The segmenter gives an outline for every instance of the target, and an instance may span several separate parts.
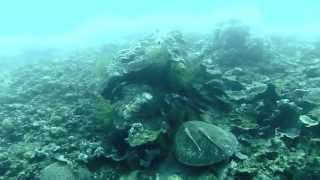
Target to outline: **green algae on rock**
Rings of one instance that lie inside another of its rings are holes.
[[[142,123],[133,123],[128,133],[128,138],[126,138],[126,139],[128,143],[131,147],[139,146],[147,143],[155,141],[159,136],[163,129],[157,130],[148,129],[147,127],[144,127]]]
[[[200,121],[188,121],[181,125],[175,136],[175,153],[176,157],[181,163],[192,166],[204,166],[214,164],[222,161],[227,159],[231,156],[238,151],[238,142],[235,136],[231,133],[226,131],[215,125]]]

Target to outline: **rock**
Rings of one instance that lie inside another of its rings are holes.
[[[320,75],[320,71],[319,66],[312,66],[310,67],[306,67],[308,68],[304,70],[305,75],[310,78],[317,77],[319,77]]]
[[[256,66],[260,64],[266,60],[265,55],[266,57],[266,50],[264,43],[261,39],[253,38],[250,32],[250,28],[247,26],[236,21],[231,21],[221,25],[215,32],[214,38],[212,43],[211,48],[212,57],[216,63],[222,66],[231,67],[236,67],[246,65],[252,65]]]
[[[192,166],[204,166],[214,164],[226,160],[238,151],[238,142],[235,136],[231,133],[224,130],[219,127],[205,122],[199,121],[188,121],[181,125],[177,132],[175,136],[175,153],[176,157],[181,163]]]
[[[0,123],[0,127],[1,131],[5,132],[9,132],[12,133],[15,129],[14,121],[11,119],[5,118],[7,119],[3,119]]]
[[[121,100],[118,100],[114,105],[114,109],[116,113],[116,117],[113,121],[114,126],[118,129],[124,129],[128,127],[133,123],[140,122],[155,117],[159,112],[161,101],[159,98],[160,94],[155,94],[149,86],[143,85],[145,86],[139,85],[141,86],[135,85],[127,85],[123,90]]]
[[[276,105],[278,99],[279,101],[280,97],[280,94],[278,88],[273,84],[267,84],[267,88],[262,93],[258,94],[254,97],[252,101],[255,101],[262,100],[266,106],[270,106],[271,107]]]
[[[320,105],[320,88],[312,88],[308,89],[309,92],[304,96],[304,100],[309,102],[313,104]]]
[[[4,176],[10,169],[11,164],[8,158],[8,154],[5,152],[6,153],[1,153],[0,156],[0,176]]]
[[[147,143],[155,141],[157,139],[161,132],[161,130],[156,131],[156,130],[149,129],[143,126],[143,124],[139,123],[133,123],[129,131],[127,141],[131,147],[139,146]]]
[[[218,110],[225,112],[230,112],[232,109],[232,105],[229,100],[230,100],[226,92],[225,93],[225,88],[223,82],[219,80],[214,80],[214,79],[207,82],[202,86],[201,85],[195,86],[194,85],[194,90],[196,90],[193,94],[197,94],[199,99],[204,103],[201,104],[206,104],[207,107],[212,107]],[[194,101],[198,101],[195,98]]]
[[[137,94],[135,97],[131,98],[131,100],[125,104],[124,105],[122,109],[121,107],[122,116],[123,118],[128,119],[134,115],[132,114],[138,114],[136,113],[142,112],[142,107],[149,103],[152,99],[153,97],[150,93],[144,92],[140,93],[142,94]]]
[[[309,116],[313,118],[318,120],[319,122],[320,120],[320,108],[317,108],[313,110],[308,113]]]
[[[241,76],[246,74],[248,72],[245,72],[242,68],[238,67],[234,67],[234,68],[229,70],[224,73],[224,76]]]
[[[267,85],[258,81],[250,84],[246,84],[245,87],[245,89],[241,91],[228,91],[227,93],[230,98],[234,101],[236,101],[242,103],[246,103],[254,101],[257,96],[264,93],[266,91],[267,87]]]
[[[287,99],[282,99],[277,102],[277,109],[275,113],[273,125],[274,127],[278,127],[283,130],[291,129],[294,128],[294,129],[299,128],[299,117],[302,109],[293,102],[291,102]]]
[[[224,85],[227,90],[236,91],[244,90],[245,88],[246,87],[242,84],[235,78],[231,76],[227,77],[225,77],[223,78],[224,84]]]
[[[208,81],[204,84],[204,88],[205,88],[210,91],[211,94],[214,94],[218,96],[226,95],[224,91],[224,86],[223,81],[214,79],[213,79],[209,81]]]
[[[211,79],[220,78],[222,77],[222,73],[220,69],[211,67],[209,66],[208,68],[208,65],[203,65],[205,68],[205,74],[207,78]]]
[[[277,90],[276,86],[272,84],[268,84],[266,89],[262,93],[256,94],[253,98],[248,100],[248,104],[252,104],[251,103],[255,105],[254,110],[256,114],[256,120],[259,126],[261,126],[265,127],[268,132],[267,134],[271,133],[270,132],[269,130],[270,124],[272,119],[274,119],[273,115],[277,109],[279,104],[277,104],[281,98],[281,97],[277,91]],[[279,127],[281,122],[281,120],[279,120],[274,122],[274,127]]]
[[[78,170],[73,170],[68,166],[63,164],[57,163],[53,163],[40,171],[39,179],[42,180],[92,180],[92,176],[90,172],[86,169],[82,168],[76,169]]]
[[[172,59],[167,49],[160,47],[151,47],[146,49],[145,49],[143,53],[140,52],[129,58],[130,60],[124,60],[120,58],[118,59],[118,63],[114,65],[113,69],[109,71],[111,75],[107,78],[102,91],[102,95],[107,99],[111,99],[112,100],[116,93],[121,92],[122,87],[128,84],[146,84],[154,86],[159,86],[163,85],[160,82],[166,82],[166,75],[168,68],[168,62]]]
[[[305,115],[301,115],[299,118],[300,122],[304,124],[306,127],[310,127],[315,126],[319,124],[319,122],[310,118],[309,116]]]

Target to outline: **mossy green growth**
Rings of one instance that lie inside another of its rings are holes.
[[[171,56],[167,49],[163,47],[159,46],[154,46],[156,47],[151,47],[145,48],[144,59],[146,60],[141,64],[146,68],[144,68],[140,71],[138,76],[135,77],[136,81],[144,81],[148,84],[152,84],[152,86],[162,86],[167,81],[166,76],[168,70],[168,66],[171,59]]]
[[[193,83],[199,81],[201,77],[204,77],[199,73],[202,73],[201,68],[201,59],[197,57],[187,57],[182,61],[174,61],[171,56],[170,52],[164,47],[159,46],[155,47],[150,47],[145,49],[145,55],[148,62],[152,64],[150,69],[150,73],[153,78],[162,79],[162,83],[166,83],[172,89],[176,91],[189,91]]]
[[[202,78],[201,71],[200,60],[196,58],[192,59],[190,59],[182,62],[178,61],[176,62],[174,61],[170,63],[170,65],[168,73],[168,78],[170,85],[171,88],[178,91],[189,91],[191,88],[193,83],[200,81],[201,76]]]
[[[167,65],[167,64],[171,58],[171,56],[167,49],[163,47],[159,46],[157,47],[153,47],[147,48],[145,49],[145,53],[146,59],[155,66],[159,67],[163,67]]]
[[[116,114],[116,113],[113,106],[110,101],[103,98],[104,97],[99,97],[97,98],[96,107],[96,112],[95,117],[97,121],[99,127],[104,130],[111,128],[113,125],[113,119],[115,118]]]
[[[112,62],[112,56],[110,55],[106,55],[102,56],[102,55],[98,57],[97,58],[95,64],[96,70],[96,74],[97,78],[102,79],[106,77],[107,69],[106,71],[107,66],[109,66]]]

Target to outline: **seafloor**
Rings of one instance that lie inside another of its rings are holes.
[[[120,44],[107,44],[100,47],[81,49],[69,52],[61,52],[57,50],[37,51],[30,51],[16,57],[0,57],[0,180],[7,180],[159,180],[213,180],[217,179],[254,180],[309,180],[320,179],[320,41],[309,42],[287,37],[275,36],[255,36],[249,27],[241,24],[225,23],[217,27],[212,33],[202,34],[182,33],[178,31],[172,31],[163,36],[153,34]]]

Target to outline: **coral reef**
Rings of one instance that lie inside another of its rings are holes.
[[[151,36],[136,39],[133,43],[122,45],[109,44],[102,47],[64,53],[33,53],[14,58],[19,60],[19,66],[9,65],[0,69],[0,180],[26,180],[77,179],[83,180],[126,179],[168,179],[172,180],[241,179],[306,179],[320,179],[320,103],[319,44],[277,37],[255,37],[249,27],[238,22],[228,22],[218,26],[214,32],[206,35],[193,35],[172,31],[161,37]]]

